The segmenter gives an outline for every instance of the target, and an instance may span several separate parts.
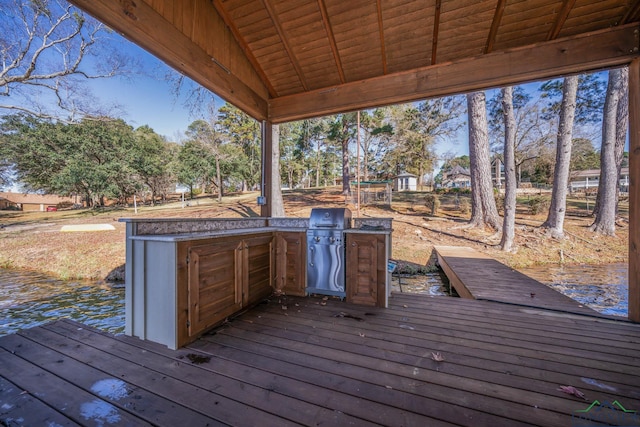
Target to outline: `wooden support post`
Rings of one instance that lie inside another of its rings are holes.
[[[636,58],[629,65],[629,121],[630,125],[629,146],[629,177],[630,181],[629,190],[629,259],[628,284],[629,288],[628,309],[628,318],[634,322],[640,322],[640,59]]]
[[[272,190],[273,168],[273,159],[272,155],[273,145],[273,140],[272,123],[269,121],[263,121],[261,127],[262,132],[261,145],[262,148],[261,153],[261,166],[262,171],[261,178],[261,194],[265,199],[264,203],[261,206],[261,217],[268,217],[272,216]]]

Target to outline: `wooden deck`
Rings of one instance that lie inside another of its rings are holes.
[[[640,410],[640,325],[492,302],[406,294],[392,294],[389,309],[355,306],[339,301],[292,297],[275,298],[245,313],[188,347],[176,351],[131,337],[109,335],[70,321],[59,321],[0,338],[0,425],[127,425],[198,426],[229,425],[245,426],[330,425],[438,426],[443,425],[491,426],[511,425],[570,426],[574,415],[595,416],[596,410],[581,413],[594,401],[617,402],[629,410]],[[573,386],[585,394],[586,400],[559,391],[559,386]],[[597,415],[610,414],[632,417],[636,415],[603,408]],[[628,425],[640,425],[635,417]],[[445,360],[433,360],[436,353]]]
[[[488,256],[469,247],[447,246],[435,246],[435,250],[437,254],[439,264],[447,276],[451,284],[462,298],[466,298],[507,303],[592,316],[609,317],[581,304],[567,296],[532,278],[511,268]]]

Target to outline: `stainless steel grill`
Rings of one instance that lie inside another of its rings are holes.
[[[345,284],[345,260],[344,229],[351,228],[351,211],[346,208],[314,208],[311,213],[309,229],[307,231],[307,293],[314,294],[332,295],[342,297],[346,297]]]

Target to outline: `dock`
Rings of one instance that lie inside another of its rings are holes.
[[[438,262],[458,295],[463,298],[499,302],[592,316],[608,317],[582,304],[538,281],[474,249],[468,247],[448,246],[437,246],[433,248],[437,254]]]
[[[473,426],[569,426],[581,419],[627,416],[626,425],[640,425],[636,412],[620,412],[619,407],[640,412],[640,324],[567,314],[494,302],[448,297],[393,293],[388,309],[353,305],[329,298],[273,297],[184,348],[175,351],[137,338],[109,334],[65,319],[0,338],[0,423],[4,425],[112,425],[197,426],[234,425],[439,426],[450,425]]]

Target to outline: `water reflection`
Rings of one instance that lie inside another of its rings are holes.
[[[405,275],[393,274],[391,282],[392,291],[399,292],[414,293],[432,295],[448,295],[448,286],[446,278],[440,270],[422,275]]]
[[[560,292],[589,307],[604,314],[622,316],[628,316],[628,264],[605,264],[603,265],[540,266],[519,270],[525,274],[541,282],[546,284]]]
[[[62,281],[35,272],[0,269],[0,336],[9,334],[62,318],[68,318],[113,333],[121,333],[124,329],[124,285],[100,284],[84,281]]]

